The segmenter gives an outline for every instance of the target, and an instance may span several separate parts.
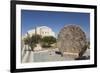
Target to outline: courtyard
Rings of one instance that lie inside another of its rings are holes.
[[[70,56],[62,56],[59,54],[54,53],[57,51],[54,49],[53,50],[49,50],[35,51],[36,52],[31,51],[27,51],[23,54],[24,56],[22,58],[22,63],[26,63],[37,62],[46,62],[59,61],[64,61],[75,60]],[[77,59],[77,60],[81,59],[85,60],[89,59],[90,51],[90,49],[87,49],[85,53],[84,53],[82,58]]]

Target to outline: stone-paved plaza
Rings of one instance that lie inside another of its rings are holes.
[[[59,61],[64,61],[75,60],[70,56],[61,56],[60,54],[56,54],[55,51],[56,50],[45,50],[41,51],[34,51],[36,52],[30,51],[25,51],[25,52],[22,57],[22,63],[26,63],[35,62],[46,62]],[[85,58],[82,60],[89,59],[90,51],[90,49],[87,49],[87,50],[83,55]],[[86,59],[86,57],[87,57],[87,58]],[[81,59],[82,59],[82,58],[81,57]]]

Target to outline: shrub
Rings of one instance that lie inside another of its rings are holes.
[[[42,38],[42,47],[51,47],[51,43],[52,44],[56,43],[56,38],[55,38],[52,36],[46,36]]]

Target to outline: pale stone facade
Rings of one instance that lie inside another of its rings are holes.
[[[47,36],[51,36],[55,37],[55,34],[52,30],[52,29],[46,26],[40,26],[42,27],[37,27],[28,31],[25,35],[24,37],[27,36],[28,33],[30,36],[30,37],[35,34],[41,35],[42,37]]]

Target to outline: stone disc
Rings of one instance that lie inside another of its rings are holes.
[[[57,46],[60,52],[62,52],[64,54],[71,55],[75,55],[77,57],[82,56],[82,55],[86,49],[86,37],[85,33],[81,28],[80,26],[76,25],[66,25],[68,26],[64,26],[61,30],[58,35]]]

